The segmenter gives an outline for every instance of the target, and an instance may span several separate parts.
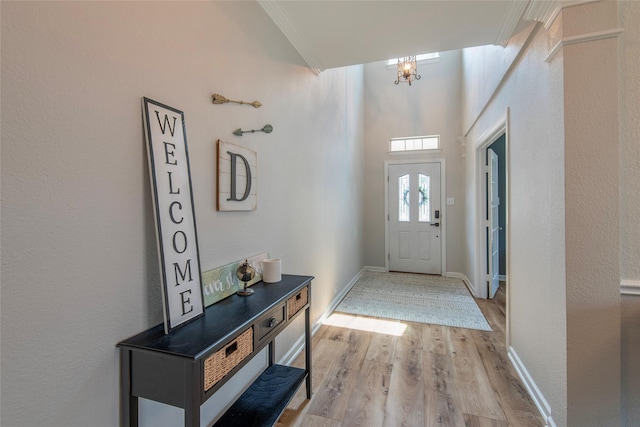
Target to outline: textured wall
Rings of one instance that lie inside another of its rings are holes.
[[[154,225],[141,115],[141,96],[146,96],[185,111],[201,262],[205,270],[264,251],[282,259],[284,272],[314,275],[312,318],[316,320],[334,297],[362,268],[363,108],[362,67],[326,71],[319,76],[313,74],[259,6],[252,2],[2,2],[2,420],[2,427],[55,426],[118,426],[119,364],[116,342],[161,322],[161,300]],[[241,144],[258,152],[258,209],[254,212],[215,212],[216,179],[215,144],[218,138]],[[182,423],[182,410],[145,401],[141,405],[143,426],[174,426]],[[208,424],[223,405],[266,360],[260,356],[222,394],[203,405],[203,425]],[[302,333],[303,321],[298,321],[278,338],[277,357],[281,357]],[[213,91],[234,99],[263,102],[261,109],[239,105],[211,105]],[[274,126],[273,134],[231,135],[234,128],[260,128],[267,122]]]
[[[465,251],[467,255],[464,272],[474,284],[479,280],[476,269],[476,257],[478,228],[477,217],[477,146],[482,143],[485,136],[504,120],[508,113],[508,205],[509,219],[507,237],[510,250],[508,262],[509,342],[551,406],[550,414],[558,425],[566,424],[565,271],[563,258],[564,250],[564,174],[562,97],[562,61],[544,62],[548,44],[545,30],[537,27],[530,41],[516,37],[517,44],[527,49],[519,56],[506,49],[503,58],[493,47],[465,49],[463,55],[465,73],[465,108],[482,100],[473,99],[473,92],[466,92],[468,86],[474,87],[494,73],[505,69],[505,62],[518,58],[511,66],[505,80],[477,119],[470,120],[474,124],[467,135],[465,173],[466,206],[465,225]],[[477,61],[473,65],[466,61]]]
[[[640,191],[638,191],[638,182],[640,182],[640,78],[638,70],[640,70],[640,2],[632,1],[625,1],[619,3],[619,27],[624,29],[621,39],[619,54],[621,71],[620,107],[620,203],[621,249],[620,253],[621,271],[621,278],[640,282],[640,209]]]
[[[465,116],[465,123],[473,123],[468,140],[477,141],[509,110],[510,190],[510,268],[509,318],[511,344],[550,405],[550,414],[557,425],[634,425],[638,422],[637,401],[638,368],[632,361],[637,359],[637,298],[625,297],[621,318],[620,277],[637,281],[639,232],[637,195],[638,147],[638,3],[620,2],[620,12],[615,1],[567,6],[547,34],[541,29],[478,118]],[[464,103],[466,110],[483,100],[474,89],[482,79],[483,71],[500,73],[505,66],[494,60],[495,51],[478,47],[479,52],[465,51],[465,96],[471,96]],[[543,61],[550,46],[559,39],[610,30],[625,27],[624,37],[566,45],[548,64]],[[475,215],[470,209],[467,218],[466,272],[474,281]],[[474,150],[470,147],[467,158],[467,204],[475,202],[473,175],[469,172],[475,167]],[[467,60],[484,61],[467,67]],[[523,100],[531,104],[522,108]]]
[[[619,233],[618,74],[618,37],[568,45],[563,48],[564,79],[565,157],[565,235],[567,334],[567,396],[569,425],[591,426],[620,425],[620,294]],[[563,38],[579,36],[617,27],[616,2],[597,2],[562,9]]]
[[[626,1],[618,3],[618,26],[624,29],[619,48],[620,71],[622,76],[619,94],[620,108],[620,277],[640,286],[640,192],[637,187],[640,182],[640,76],[638,72],[640,68],[640,2]],[[640,296],[624,296],[622,309],[621,348],[622,382],[622,426],[632,426],[640,424],[640,354]]]
[[[438,158],[445,159],[446,175],[446,197],[453,197],[456,205],[446,206],[447,223],[446,236],[447,272],[461,272],[462,260],[460,248],[462,243],[462,221],[464,209],[462,184],[464,173],[461,147],[457,140],[460,135],[460,51],[441,52],[441,61],[417,66],[422,79],[409,85],[401,83],[394,86],[397,75],[396,68],[388,68],[385,62],[378,62],[365,65],[365,180],[365,222],[364,245],[366,265],[385,267],[385,249],[384,232],[385,228],[384,171],[384,162],[411,159],[421,159]],[[388,155],[389,139],[395,137],[429,135],[441,135],[442,153],[426,155]]]

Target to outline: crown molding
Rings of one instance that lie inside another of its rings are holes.
[[[547,29],[548,28],[562,8],[561,2],[557,0],[533,0],[529,3],[528,7],[523,16],[523,20],[536,21],[543,23]]]
[[[561,1],[557,0],[530,0],[528,1],[521,1],[511,2],[511,6],[505,19],[497,40],[497,44],[506,47],[508,42],[520,21],[537,21],[543,23],[547,28],[563,7]],[[586,1],[597,1],[595,0],[583,0]]]
[[[516,1],[510,2],[510,6],[499,33],[495,44],[505,47],[507,46],[508,42],[512,35],[528,5],[528,2],[524,1]]]
[[[274,22],[315,74],[317,75],[325,69],[314,53],[313,50],[307,41],[301,34],[297,27],[295,26],[290,17],[278,1],[261,0],[257,0],[258,3],[267,14]]]

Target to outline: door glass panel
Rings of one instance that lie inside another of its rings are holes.
[[[429,198],[430,178],[428,175],[419,174],[419,222],[430,222],[430,202]]]
[[[410,175],[406,174],[398,178],[399,192],[399,198],[398,207],[399,205],[398,220],[401,222],[410,222]]]

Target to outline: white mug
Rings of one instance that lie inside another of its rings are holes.
[[[263,273],[263,282],[268,283],[275,283],[281,281],[281,259],[265,259],[262,261]]]

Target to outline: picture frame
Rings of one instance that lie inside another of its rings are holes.
[[[217,189],[217,211],[253,211],[257,209],[257,153],[247,148],[234,144],[218,140],[217,153],[218,184]]]

